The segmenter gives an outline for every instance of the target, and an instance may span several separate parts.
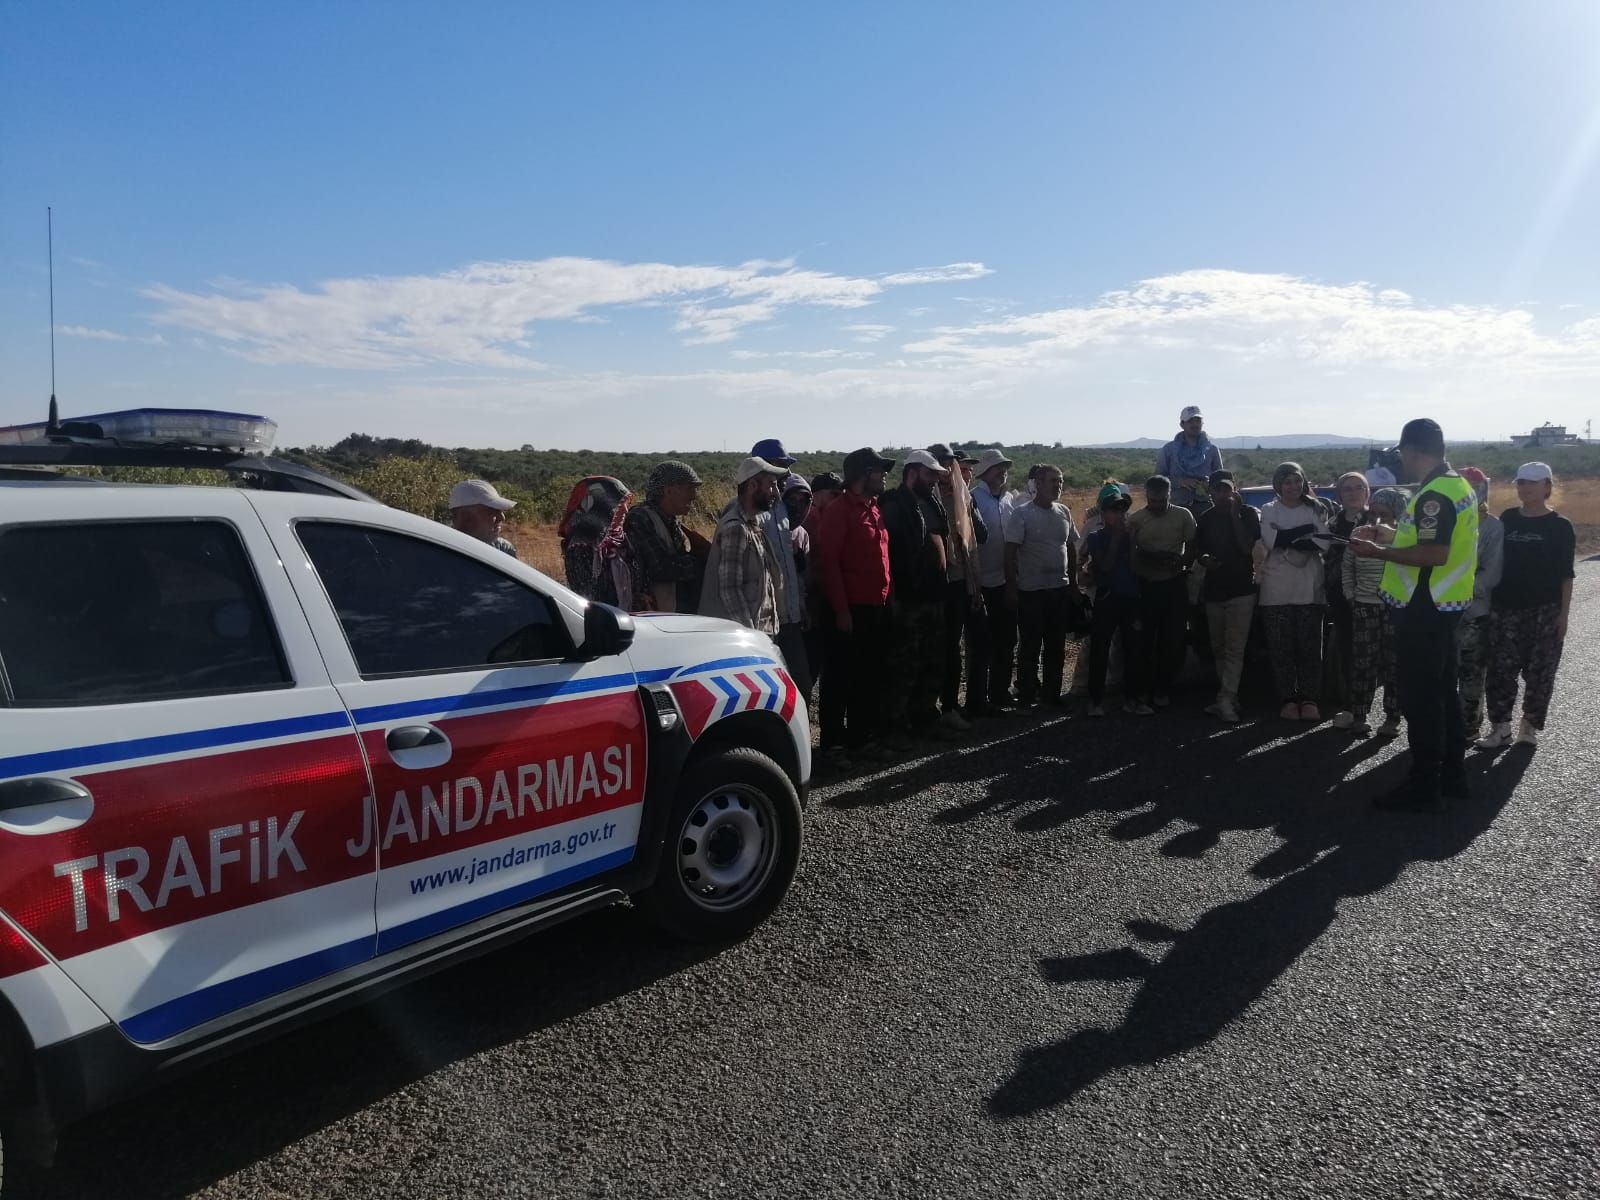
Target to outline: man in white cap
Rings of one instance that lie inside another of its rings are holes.
[[[453,528],[491,545],[514,558],[519,557],[515,545],[499,535],[508,511],[514,507],[516,502],[501,496],[491,484],[481,479],[468,479],[456,484],[448,495]]]
[[[1181,409],[1179,434],[1158,452],[1155,474],[1167,477],[1172,483],[1170,504],[1190,510],[1196,516],[1210,506],[1208,481],[1212,473],[1223,469],[1223,461],[1219,450],[1204,431],[1204,420],[1200,407],[1192,405]]]
[[[778,501],[780,481],[788,475],[788,470],[755,456],[744,459],[735,472],[736,498],[721,514],[712,542],[701,600],[701,614],[720,617],[772,635],[778,634],[783,601],[783,573],[775,560],[764,532],[762,519]],[[791,669],[803,671],[803,662]]]

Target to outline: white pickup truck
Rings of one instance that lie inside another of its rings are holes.
[[[631,897],[677,936],[733,938],[760,924],[782,900],[796,870],[811,752],[806,707],[770,638],[727,622],[684,616],[630,616],[588,601],[494,548],[428,520],[388,508],[289,463],[194,447],[133,448],[72,431],[0,449],[0,1079],[6,1127],[22,1148],[48,1154],[57,1128],[151,1080],[584,911]],[[218,465],[251,487],[112,484],[71,478],[72,464]]]

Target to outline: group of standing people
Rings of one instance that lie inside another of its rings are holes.
[[[1351,471],[1337,480],[1337,503],[1318,495],[1300,464],[1285,461],[1272,473],[1273,498],[1258,511],[1247,503],[1193,406],[1143,484],[1139,509],[1127,484],[1108,480],[1079,527],[1062,500],[1063,472],[1051,463],[1031,465],[1020,488],[1011,487],[1014,462],[998,447],[972,454],[940,442],[896,460],[866,446],[845,456],[841,470],[803,479],[778,439],[759,441],[734,473],[735,492],[707,540],[684,524],[703,481],[688,463],[664,461],[651,472],[640,504],[618,479],[596,476],[575,485],[560,528],[568,585],[589,597],[633,611],[697,612],[726,618],[772,635],[796,684],[808,696],[819,679],[822,762],[904,756],[919,739],[959,738],[974,721],[1041,704],[1068,706],[1063,664],[1068,637],[1088,634],[1078,674],[1090,717],[1105,717],[1110,670],[1120,656],[1124,712],[1145,718],[1168,706],[1188,649],[1191,616],[1213,659],[1219,688],[1207,712],[1230,724],[1241,720],[1239,691],[1252,629],[1259,621],[1283,720],[1321,724],[1321,698],[1331,690],[1343,703],[1332,724],[1357,736],[1397,736],[1404,720],[1412,749],[1412,775],[1386,806],[1432,808],[1465,793],[1465,748],[1533,744],[1546,721],[1571,600],[1575,538],[1571,523],[1549,506],[1554,480],[1546,463],[1526,463],[1517,473],[1518,506],[1490,516],[1485,473],[1448,464],[1440,426],[1425,418],[1408,423],[1391,457],[1416,484],[1412,490]],[[456,525],[515,554],[499,533],[506,502],[484,481],[465,481],[450,494]],[[1519,678],[1524,682],[1521,727],[1511,732]],[[1375,731],[1370,719],[1381,688],[1384,717]]]

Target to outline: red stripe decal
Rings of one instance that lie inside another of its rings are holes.
[[[0,907],[55,957],[62,959],[167,927],[372,872],[372,857],[347,854],[346,841],[361,838],[365,816],[366,770],[353,735],[344,735],[96,773],[81,777],[96,799],[94,815],[79,828],[33,837],[7,837],[0,849]]]
[[[745,673],[739,673],[734,676],[735,681],[749,693],[749,699],[741,700],[734,711],[740,711],[752,708],[757,706],[763,694],[762,686]]]
[[[776,674],[782,686],[782,699],[780,709],[780,715],[786,723],[793,717],[797,703],[798,689],[786,671],[779,669]]]
[[[643,797],[645,770],[643,716],[637,694],[629,692],[570,702],[441,719],[432,723],[451,740],[451,759],[439,768],[408,770],[393,764],[381,728],[362,732],[375,783],[381,866],[387,869],[636,803]]]
[[[687,731],[692,739],[698,738],[708,723],[711,714],[717,706],[717,699],[704,684],[696,680],[675,682],[669,686],[683,714]]]
[[[6,978],[45,965],[46,960],[21,934],[8,923],[0,923],[0,978]]]

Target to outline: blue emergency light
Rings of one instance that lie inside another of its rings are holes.
[[[146,408],[68,418],[60,423],[62,433],[72,436],[105,438],[125,446],[177,446],[264,454],[272,448],[277,429],[276,422],[259,415],[200,409]],[[0,444],[25,444],[44,440],[50,433],[47,422],[0,428]]]

